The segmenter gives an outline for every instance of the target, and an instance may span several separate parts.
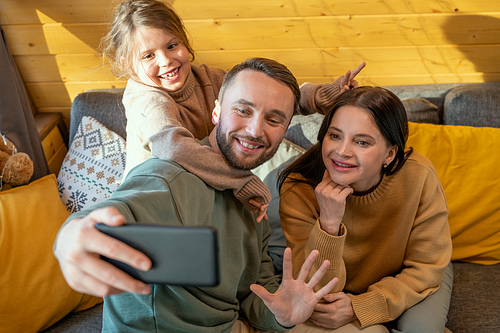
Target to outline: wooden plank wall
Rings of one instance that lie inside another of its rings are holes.
[[[301,82],[329,82],[365,60],[368,65],[359,76],[361,84],[380,85],[500,81],[500,1],[495,0],[277,0],[168,0],[184,20],[197,54],[196,62],[227,69],[249,57],[256,56],[271,57],[286,64]],[[97,52],[100,38],[105,33],[111,10],[119,3],[112,0],[1,0],[0,5],[0,22],[26,85],[34,100],[39,112],[62,112],[68,122],[71,103],[77,94],[88,89],[123,87],[126,82],[114,79]]]

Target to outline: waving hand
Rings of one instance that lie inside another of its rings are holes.
[[[273,294],[269,293],[264,287],[256,284],[251,285],[251,290],[264,301],[265,305],[273,312],[278,323],[285,327],[289,327],[304,322],[310,317],[318,302],[333,289],[338,280],[337,278],[333,278],[330,282],[318,291],[314,293],[314,287],[318,284],[330,265],[330,262],[325,260],[318,271],[312,277],[308,282],[305,281],[313,265],[319,254],[317,250],[312,251],[302,266],[297,279],[293,279],[292,272],[291,249],[287,248],[284,253],[283,274],[283,280],[277,291]]]

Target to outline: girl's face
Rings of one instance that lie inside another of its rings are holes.
[[[133,65],[135,73],[144,84],[152,86],[159,87],[171,92],[179,90],[184,84],[190,71],[190,56],[187,49],[176,36],[166,31],[154,28],[144,27],[137,28],[136,36],[140,49],[139,56],[134,59]]]
[[[383,164],[390,164],[395,157],[397,146],[390,147],[388,142],[378,128],[371,114],[363,108],[348,106],[341,106],[334,114],[322,145],[322,154],[323,160],[333,182],[342,185],[352,187],[355,192],[368,192],[377,186],[381,178],[381,172]]]

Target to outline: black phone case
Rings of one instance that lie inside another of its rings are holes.
[[[148,271],[140,271],[122,262],[105,257],[101,257],[135,278],[149,284],[164,284],[184,286],[213,287],[219,284],[219,263],[217,233],[216,229],[212,227],[171,226],[132,224],[114,227],[103,224],[96,224],[95,227],[100,231],[123,242],[147,255],[152,261],[152,268]]]

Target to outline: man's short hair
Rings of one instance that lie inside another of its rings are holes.
[[[224,77],[218,98],[220,103],[222,103],[224,92],[232,83],[237,74],[242,71],[247,69],[261,72],[272,78],[273,78],[281,82],[290,88],[294,96],[294,113],[298,112],[300,97],[300,88],[295,77],[286,66],[274,60],[266,58],[250,58],[230,69]]]

